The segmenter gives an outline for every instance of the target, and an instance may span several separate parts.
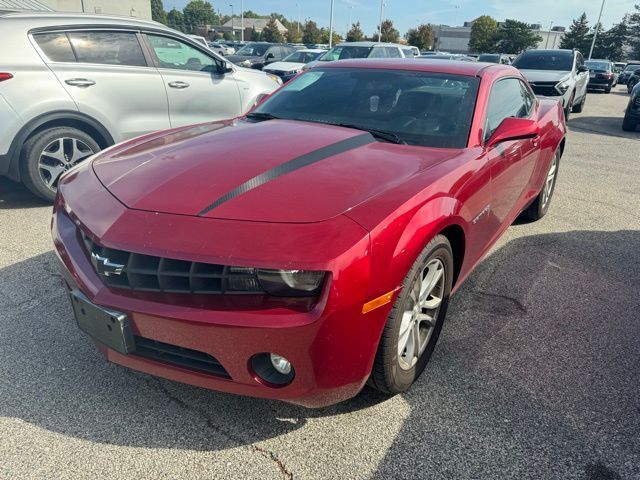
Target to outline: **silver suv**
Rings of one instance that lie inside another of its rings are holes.
[[[0,49],[3,53],[0,69],[0,174],[22,182],[37,195],[50,200],[54,198],[59,176],[70,167],[103,148],[148,132],[202,122],[233,118],[241,115],[281,84],[280,78],[255,70],[245,69],[233,65],[192,39],[158,23],[121,17],[75,14],[9,14],[0,17]]]
[[[585,64],[582,54],[578,50],[558,49],[554,50],[529,50],[524,52],[515,59],[512,65],[521,71],[527,79],[536,95],[550,97],[555,97],[562,103],[565,113],[565,119],[569,118],[570,113],[579,113],[583,110],[587,96],[587,89],[589,81],[589,69]]]

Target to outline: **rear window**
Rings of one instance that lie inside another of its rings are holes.
[[[70,42],[65,32],[58,32],[54,33],[45,33],[32,35],[36,42],[48,59],[54,62],[75,62],[76,60]]]
[[[590,70],[599,71],[609,71],[610,69],[610,64],[607,62],[590,61],[586,61],[585,64]]]
[[[573,53],[560,51],[529,51],[524,53],[514,61],[513,66],[519,69],[539,70],[570,71],[573,69]]]
[[[146,61],[140,45],[136,36],[134,33],[121,32],[87,31],[73,31],[67,33],[76,55],[78,62],[87,63],[116,65],[139,66],[147,66]]]

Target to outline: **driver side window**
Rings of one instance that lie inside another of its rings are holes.
[[[529,95],[529,92],[519,79],[513,78],[505,78],[497,81],[492,88],[489,100],[485,130],[484,140],[487,141],[495,131],[505,118],[513,117],[518,118],[526,118],[530,115],[533,102]]]
[[[164,68],[182,70],[210,72],[215,70],[216,63],[214,59],[195,48],[175,38],[148,34],[146,36],[153,51],[158,61],[160,68]]]

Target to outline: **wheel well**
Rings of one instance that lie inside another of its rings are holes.
[[[465,238],[463,229],[458,225],[450,225],[440,232],[440,234],[445,236],[448,240],[451,246],[453,254],[454,266],[453,285],[455,285],[459,276],[464,259],[465,247]]]
[[[69,127],[78,129],[89,135],[97,142],[101,149],[106,148],[111,145],[110,139],[106,139],[100,131],[90,124],[79,119],[69,118],[60,118],[56,119],[53,119],[40,125],[26,136],[25,142],[41,132],[56,127]]]
[[[562,157],[564,150],[566,142],[566,138],[563,138],[560,143],[559,147],[560,151],[560,156]]]

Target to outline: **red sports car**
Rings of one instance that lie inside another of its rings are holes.
[[[407,390],[425,368],[441,331],[450,297],[507,227],[521,214],[535,221],[547,213],[567,133],[560,103],[536,98],[520,73],[512,67],[477,63],[400,60],[355,60],[328,63],[301,74],[242,118],[158,132],[111,147],[68,172],[60,182],[51,228],[78,326],[91,336],[108,360],[150,374],[211,389],[282,400],[311,407],[330,405],[356,395],[366,383],[390,395]]]

